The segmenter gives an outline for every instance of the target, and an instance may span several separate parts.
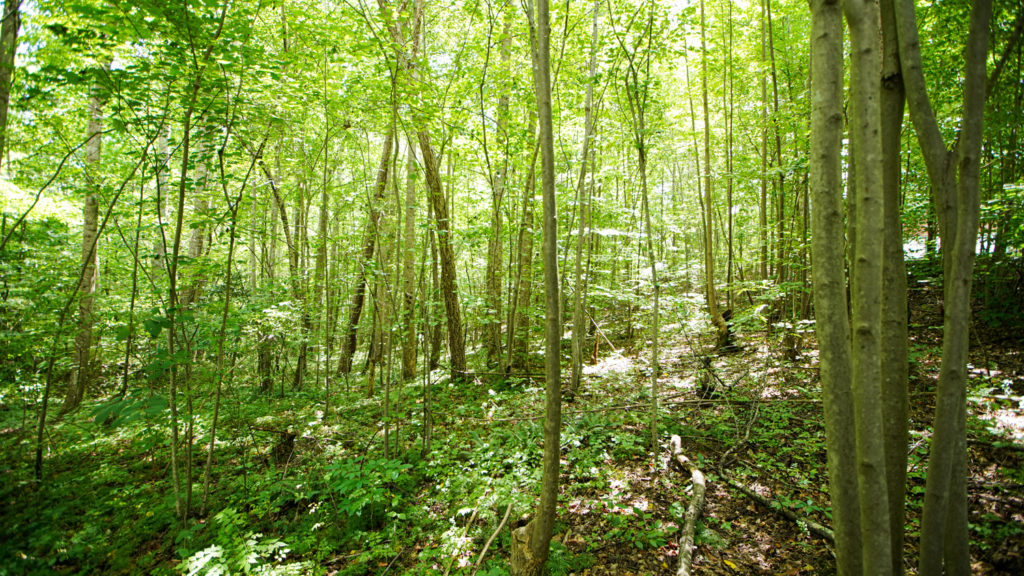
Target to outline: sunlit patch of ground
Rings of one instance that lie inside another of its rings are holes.
[[[615,375],[620,377],[629,373],[633,368],[633,358],[619,354],[612,354],[602,359],[598,362],[592,365],[584,365],[583,370],[584,376],[592,377],[599,376],[603,378]]]

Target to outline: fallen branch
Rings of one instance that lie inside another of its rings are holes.
[[[812,533],[834,544],[835,540],[833,531],[829,528],[805,517],[801,517],[787,507],[776,504],[772,502],[726,474],[720,472],[720,477],[725,480],[727,484],[740,492],[752,500],[803,527]]]
[[[479,569],[483,559],[494,540],[506,524],[513,507],[513,503],[511,501],[507,507],[503,517],[496,529],[487,541],[480,554],[474,566],[473,573],[474,576]]]
[[[713,399],[699,399],[659,402],[660,406],[678,406],[685,405],[696,406],[727,405],[732,404],[747,405],[752,404],[756,406],[775,403],[820,404],[821,399],[797,398],[755,399],[733,399],[725,398]],[[615,405],[583,410],[563,411],[563,418],[569,418],[580,414],[642,409],[649,409],[649,403]],[[463,418],[464,421],[492,423],[493,422],[512,422],[538,420],[544,419],[544,414],[533,416],[523,416],[504,418]]]
[[[705,495],[705,477],[698,467],[694,464],[682,453],[681,440],[678,435],[673,435],[671,439],[672,453],[674,458],[679,465],[690,472],[693,486],[692,492],[679,542],[679,564],[676,572],[677,576],[687,576],[691,574],[696,523],[703,510]]]

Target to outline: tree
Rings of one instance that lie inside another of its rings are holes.
[[[584,135],[581,149],[580,170],[576,193],[577,203],[580,207],[580,213],[575,255],[573,306],[572,356],[570,389],[574,393],[578,390],[582,373],[582,347],[585,334],[583,287],[583,255],[584,233],[587,227],[588,215],[591,209],[590,202],[584,202],[584,188],[586,179],[588,158],[594,133],[593,89],[596,78],[596,66],[600,1],[594,0],[592,10],[592,25],[590,55],[588,67],[588,78],[586,90]]]
[[[72,412],[79,407],[90,381],[90,354],[93,338],[93,310],[98,268],[98,239],[99,193],[101,186],[99,167],[101,159],[103,123],[103,100],[98,86],[94,85],[92,93],[89,98],[89,120],[87,130],[86,161],[90,171],[87,175],[86,190],[83,212],[83,229],[81,257],[83,273],[78,286],[78,329],[74,343],[74,363],[70,373],[65,401],[60,413]]]
[[[3,8],[2,21],[0,25],[0,165],[2,165],[7,148],[8,116],[11,87],[15,64],[15,56],[17,49],[17,39],[21,22],[20,7],[22,0],[5,0]]]
[[[550,32],[548,0],[541,0],[528,6],[534,81],[540,130],[540,144],[542,163],[543,229],[543,247],[545,311],[545,371],[546,395],[545,406],[543,471],[540,500],[534,517],[530,523],[513,532],[511,568],[513,576],[539,576],[544,570],[553,533],[558,493],[561,416],[560,340],[562,331],[559,294],[555,178],[550,69]]]
[[[850,206],[852,255],[850,269],[852,320],[847,326],[843,271],[841,192],[841,23],[834,2],[812,3],[812,89],[815,105],[812,115],[811,191],[814,195],[815,304],[821,350],[822,379],[829,452],[830,483],[835,513],[839,574],[889,574],[902,572],[907,426],[905,280],[899,219],[899,128],[903,113],[903,83],[937,200],[941,201],[940,229],[951,235],[944,244],[946,306],[941,374],[923,520],[920,572],[927,574],[971,572],[967,542],[966,503],[965,375],[971,270],[978,226],[978,170],[985,82],[984,66],[990,10],[987,0],[974,3],[967,46],[963,122],[958,146],[951,152],[944,145],[925,90],[912,3],[906,1],[874,3],[851,0],[843,3],[852,43],[850,130],[852,161],[849,171],[855,197]]]
[[[700,6],[701,24],[701,85],[703,103],[704,137],[704,238],[705,290],[708,310],[716,330],[716,347],[723,348],[729,344],[730,336],[728,326],[719,308],[715,279],[714,230],[712,199],[711,152],[711,127],[709,118],[708,79],[707,63],[708,53],[706,42],[706,23],[704,9],[704,0],[701,0]]]
[[[990,0],[973,0],[964,60],[962,119],[954,145],[946,145],[930,102],[921,63],[921,49],[912,0],[896,0],[893,5],[899,44],[899,52],[910,115],[926,165],[938,216],[939,232],[943,247],[944,311],[942,364],[937,391],[934,431],[931,447],[922,523],[919,569],[922,574],[938,574],[944,567],[947,574],[967,574],[971,572],[967,533],[966,458],[966,371],[969,334],[971,284],[980,210],[980,155],[983,131],[989,25],[992,9]]]

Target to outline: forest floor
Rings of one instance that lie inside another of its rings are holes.
[[[497,529],[507,511],[512,525],[532,510],[540,474],[542,383],[535,379],[479,375],[467,382],[435,381],[427,398],[420,384],[389,390],[392,407],[386,452],[381,389],[370,399],[362,387],[337,385],[328,412],[319,388],[267,398],[246,383],[228,383],[212,477],[209,512],[183,528],[175,523],[166,434],[166,405],[158,395],[137,393],[122,401],[101,401],[50,426],[44,483],[31,482],[32,412],[6,406],[0,413],[0,574],[187,574],[255,572],[305,574],[505,574],[510,528]],[[666,324],[661,359],[659,437],[681,436],[683,453],[706,474],[706,503],[697,531],[694,574],[832,574],[834,562],[830,543],[781,511],[830,526],[816,343],[808,325],[753,329],[737,320],[736,352],[714,354],[701,322]],[[553,575],[674,575],[678,559],[678,532],[690,492],[689,474],[672,464],[667,442],[650,451],[650,353],[645,344],[602,341],[597,361],[586,366],[582,388],[564,403],[561,492],[550,569]],[[1024,349],[1020,335],[977,325],[972,344],[969,392],[969,502],[972,552],[976,574],[1024,574]],[[911,291],[911,435],[906,552],[908,573],[913,574],[941,340],[939,294],[928,282],[915,282]],[[197,400],[193,509],[200,508],[205,444],[212,402]],[[424,406],[433,407],[429,456],[424,457]],[[756,502],[736,487],[759,494],[769,505]]]

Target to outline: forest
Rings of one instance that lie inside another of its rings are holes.
[[[1024,68],[1024,3],[1012,0],[3,0],[0,63],[0,574],[621,576],[1024,574]]]

